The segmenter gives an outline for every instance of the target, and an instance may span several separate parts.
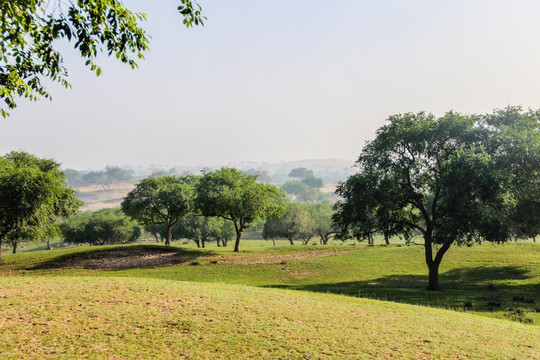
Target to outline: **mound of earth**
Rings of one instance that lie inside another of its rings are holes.
[[[72,254],[57,258],[49,262],[42,264],[37,267],[41,269],[48,268],[75,267],[90,269],[125,269],[147,267],[168,266],[190,261],[202,255],[198,253],[180,252],[175,249],[155,247],[131,247],[120,247],[111,249],[91,251]]]

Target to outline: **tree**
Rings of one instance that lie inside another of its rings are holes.
[[[111,244],[123,244],[135,241],[141,236],[141,229],[136,222],[130,219],[119,209],[103,209],[95,212],[87,212],[79,214],[71,218],[60,224],[60,228],[65,242],[72,243],[87,243],[93,246]]]
[[[320,237],[320,244],[326,245],[331,237],[337,230],[336,226],[333,222],[332,218],[333,212],[332,206],[328,203],[321,203],[317,204],[310,204],[308,207],[309,216],[313,222],[313,229],[315,234]]]
[[[112,184],[112,180],[110,176],[109,176],[103,171],[90,171],[82,176],[82,178],[85,184],[90,185],[99,185],[104,189],[102,190],[107,190],[109,189],[111,184]]]
[[[205,248],[208,241],[216,241],[219,248],[221,246],[220,241],[225,247],[227,243],[235,234],[234,228],[231,222],[221,218],[213,217],[208,217],[192,215],[188,215],[185,220],[180,223],[173,228],[173,238],[184,238],[192,240],[197,244],[197,247]]]
[[[57,0],[49,1],[39,0],[0,1],[0,97],[10,110],[16,107],[15,96],[21,96],[34,100],[40,97],[51,98],[42,82],[46,79],[59,83],[66,87],[71,86],[67,81],[67,71],[62,62],[62,57],[57,48],[59,40],[66,39],[75,42],[74,47],[98,77],[102,69],[94,63],[98,53],[106,52],[109,56],[113,55],[122,62],[136,69],[137,63],[133,58],[143,59],[143,51],[148,50],[148,36],[137,23],[145,19],[145,14],[131,13],[119,0],[103,0],[68,2]],[[201,7],[194,0],[181,0],[178,10],[183,17],[185,26],[202,24]],[[9,115],[2,107],[0,110],[3,117]]]
[[[222,169],[204,173],[196,187],[197,191],[196,208],[202,216],[216,216],[233,222],[236,233],[235,252],[239,252],[240,241],[244,230],[249,227],[249,224],[258,218],[263,218],[279,212],[284,204],[282,192],[275,186],[268,184],[257,183],[255,176],[246,175],[234,168],[220,168]]]
[[[303,204],[297,203],[293,203],[288,205],[284,213],[278,216],[269,217],[265,223],[262,235],[264,239],[287,238],[292,246],[294,244],[294,240],[301,238],[309,240],[313,235],[314,227],[309,217],[307,207]],[[308,242],[304,241],[304,245]]]
[[[361,235],[377,230],[405,234],[420,232],[424,240],[425,260],[429,270],[428,290],[439,290],[439,266],[443,257],[452,244],[467,244],[482,240],[501,242],[508,240],[512,233],[512,226],[508,220],[515,208],[519,195],[513,183],[530,176],[523,174],[523,164],[510,163],[505,154],[515,153],[514,145],[524,136],[494,121],[516,111],[531,124],[527,136],[531,138],[530,145],[538,142],[539,112],[532,112],[524,114],[514,107],[488,116],[466,116],[451,112],[440,118],[425,113],[394,115],[389,118],[390,123],[378,129],[376,138],[365,146],[357,162],[359,172],[338,186],[337,192],[344,200],[337,203],[334,218],[343,231],[353,231]],[[538,174],[539,162],[527,164]]]
[[[291,170],[288,175],[289,177],[303,179],[314,177],[314,175],[313,171],[303,167],[299,167],[301,168],[296,168]]]
[[[64,172],[66,176],[66,184],[73,187],[77,188],[83,185],[84,183],[82,176],[82,175],[79,171],[71,169],[65,169]]]
[[[117,166],[112,166],[108,165],[105,169],[105,175],[111,179],[111,181],[119,181],[117,182],[127,181],[131,180],[133,176],[131,172],[127,170],[121,168]]]
[[[322,187],[323,185],[323,181],[322,179],[311,176],[303,179],[302,178],[302,183],[303,183],[312,188],[316,188],[318,189]]]
[[[172,236],[171,230],[173,226],[183,219],[188,214],[193,210],[194,190],[194,186],[197,179],[193,176],[166,176],[162,177],[149,177],[140,181],[133,190],[128,193],[121,203],[121,207],[125,214],[144,225],[161,224],[167,226],[167,233],[165,245],[170,245]]]
[[[281,188],[287,193],[295,196],[298,201],[305,202],[310,202],[317,201],[323,199],[323,194],[317,189],[311,187],[300,181],[295,180],[291,181],[287,181]]]
[[[55,236],[58,230],[57,221],[59,217],[67,217],[76,212],[81,203],[76,197],[76,191],[72,188],[65,185],[65,175],[60,169],[60,165],[51,159],[42,159],[24,152],[12,152],[0,158],[0,258],[1,260],[2,241],[7,240],[13,245],[13,252],[16,252],[17,244],[22,240],[42,239]]]

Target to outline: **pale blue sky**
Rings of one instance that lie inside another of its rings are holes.
[[[384,1],[254,0],[200,1],[207,19],[205,27],[185,30],[176,11],[177,1],[128,0],[124,2],[128,7],[147,13],[148,21],[143,25],[152,37],[150,51],[136,72],[103,56],[99,61],[104,73],[97,79],[68,48],[65,58],[73,89],[65,90],[56,85],[49,86],[54,100],[34,103],[21,99],[18,107],[7,120],[0,120],[0,155],[19,148],[44,157],[52,157],[71,169],[101,168],[107,165],[223,165],[238,161],[273,161],[312,158],[339,158],[354,161],[366,140],[371,139],[390,114],[424,110],[440,115],[449,110],[467,113],[484,113],[510,104],[540,109],[540,1],[457,1]]]

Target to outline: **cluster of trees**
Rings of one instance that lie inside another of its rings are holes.
[[[191,215],[201,216],[208,218],[215,217],[230,221],[234,227],[236,238],[234,252],[240,251],[240,243],[243,232],[257,219],[279,214],[283,209],[285,205],[283,193],[276,186],[257,182],[257,175],[247,175],[234,168],[223,168],[215,171],[203,172],[202,176],[187,175],[179,176],[149,177],[140,181],[132,191],[122,200],[121,207],[125,214],[143,225],[163,225],[166,231],[165,244],[170,245],[173,235],[173,227],[181,222]]]
[[[271,239],[275,243],[275,239],[283,238],[288,239],[292,246],[295,240],[301,240],[303,245],[307,245],[312,238],[319,237],[320,244],[327,244],[331,237],[335,234],[337,229],[334,225],[332,220],[333,210],[331,204],[325,202],[316,204],[292,203],[288,205],[285,211],[279,216],[268,217],[264,225],[262,234],[264,239]]]
[[[520,107],[510,107],[490,114],[469,116],[451,112],[439,118],[427,113],[393,115],[389,119],[389,123],[378,130],[376,139],[366,144],[357,162],[359,172],[338,186],[337,193],[344,199],[337,204],[334,219],[342,234],[366,239],[375,232],[408,237],[417,232],[424,238],[425,260],[429,270],[429,290],[439,290],[439,266],[444,255],[453,244],[466,244],[483,241],[502,242],[515,238],[534,238],[540,233],[540,110],[523,112]]]
[[[66,175],[66,181],[67,185],[77,188],[84,185],[100,185],[104,190],[108,190],[113,183],[128,181],[133,179],[133,174],[129,171],[116,166],[106,166],[105,170],[82,172],[71,169],[67,169],[64,171]]]
[[[233,223],[222,218],[216,217],[208,217],[192,215],[190,214],[182,221],[171,228],[171,235],[173,240],[184,239],[192,240],[196,243],[197,247],[205,248],[207,242],[215,241],[218,247],[227,247],[229,241],[234,239],[236,233]],[[167,234],[167,228],[163,225],[151,225],[146,227],[147,231],[153,234],[157,242],[166,238]]]
[[[91,245],[124,244],[135,241],[141,237],[142,229],[140,225],[128,217],[119,209],[103,209],[93,212],[84,212],[71,217],[60,224],[60,229],[65,242],[76,244],[87,243]]]
[[[293,169],[289,172],[288,176],[294,179],[286,182],[281,188],[288,194],[294,196],[294,199],[303,202],[315,202],[324,200],[324,196],[319,189],[324,185],[323,180],[320,178],[315,177],[313,171],[302,167]]]
[[[2,243],[7,242],[11,245],[15,254],[18,244],[23,240],[50,239],[58,234],[58,220],[63,217],[68,217],[77,211],[81,203],[76,197],[75,190],[65,185],[65,174],[60,169],[60,165],[51,159],[42,159],[24,152],[12,152],[0,158],[0,260],[2,251]]]

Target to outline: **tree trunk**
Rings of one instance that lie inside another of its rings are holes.
[[[385,243],[386,245],[390,245],[389,238],[389,237],[385,232],[384,237]]]
[[[47,239],[47,249],[50,250],[53,248],[50,246],[50,239]]]
[[[276,245],[275,239],[272,239],[273,243],[273,246],[277,246]]]
[[[2,239],[0,236],[0,262],[2,259]]]
[[[226,240],[222,239],[222,245],[223,247],[227,247],[228,243],[228,240]]]
[[[18,243],[16,242],[14,242],[12,243],[13,247],[13,254],[16,254],[17,246]]]
[[[166,245],[170,246],[171,245],[172,233],[172,225],[167,224],[167,236],[165,244]]]
[[[221,247],[220,242],[220,240],[218,239],[216,240],[217,244],[217,247]]]
[[[429,273],[429,278],[427,290],[434,291],[442,290],[440,289],[439,278],[439,263],[433,261],[428,265]]]
[[[237,230],[236,233],[236,240],[234,250],[234,252],[240,252],[240,251],[239,247],[242,234],[242,230]]]
[[[193,239],[197,246],[197,248],[200,248],[200,244],[199,240],[197,240]]]
[[[205,240],[203,237],[201,240],[202,248],[205,248]]]
[[[289,237],[288,240],[289,240],[291,245],[294,245],[294,241],[292,237]]]

